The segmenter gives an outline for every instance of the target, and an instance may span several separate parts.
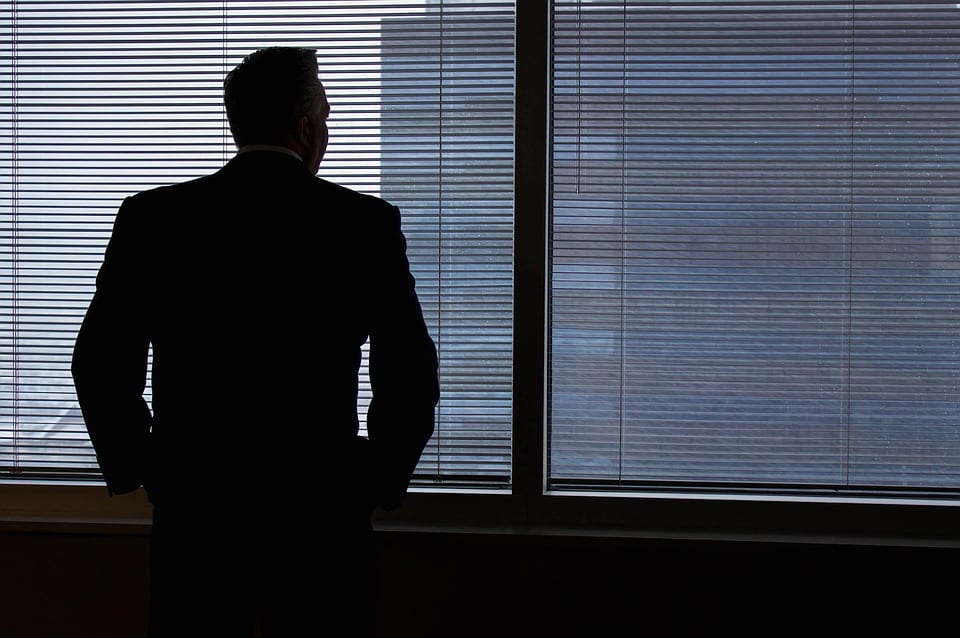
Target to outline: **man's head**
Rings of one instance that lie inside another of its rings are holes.
[[[298,153],[312,172],[316,172],[326,149],[328,139],[327,120],[329,108],[323,85],[318,78],[318,69],[315,50],[292,47],[271,47],[258,50],[248,56],[227,75],[224,81],[224,102],[232,134],[238,147],[255,144],[270,144],[288,147]]]

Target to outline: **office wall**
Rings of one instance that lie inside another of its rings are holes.
[[[958,563],[957,550],[885,547],[759,543],[552,538],[499,535],[388,533],[379,535],[383,569],[382,637],[551,636],[693,636],[719,634],[768,636],[884,632],[899,628],[911,636],[940,635],[942,623],[953,622],[953,599]],[[0,531],[0,637],[5,638],[136,638],[143,635],[147,600],[148,535],[141,533],[75,533]]]

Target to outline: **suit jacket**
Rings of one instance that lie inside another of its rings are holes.
[[[438,387],[436,350],[426,328],[409,268],[398,208],[311,175],[296,158],[272,151],[241,153],[213,175],[132,195],[120,207],[98,276],[96,290],[76,340],[72,370],[80,407],[110,494],[126,493],[144,485],[153,504],[194,499],[334,495],[390,510],[400,504],[415,466],[433,430]],[[368,438],[358,437],[358,371],[367,339],[372,397],[367,416]],[[152,356],[152,405],[143,398],[150,352]]]

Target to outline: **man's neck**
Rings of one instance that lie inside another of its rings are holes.
[[[303,161],[301,156],[291,149],[284,146],[265,144],[252,144],[239,147],[237,153],[238,155],[250,152],[259,151],[268,151],[282,153],[296,158],[301,161]]]

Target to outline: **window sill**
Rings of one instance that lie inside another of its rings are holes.
[[[626,497],[583,493],[556,493],[527,498],[502,490],[447,491],[434,489],[412,491],[399,511],[374,513],[375,529],[388,534],[441,534],[552,538],[724,541],[960,548],[960,501],[896,501],[715,498],[692,495],[683,496],[647,495]],[[142,491],[110,498],[102,484],[79,483],[36,484],[0,482],[0,531],[127,534],[149,534],[152,508]]]
[[[97,532],[102,533],[149,533],[151,521],[151,507],[142,490],[129,495],[110,497],[103,484],[81,482],[75,483],[32,483],[7,481],[0,483],[0,531],[62,532],[77,533]]]

